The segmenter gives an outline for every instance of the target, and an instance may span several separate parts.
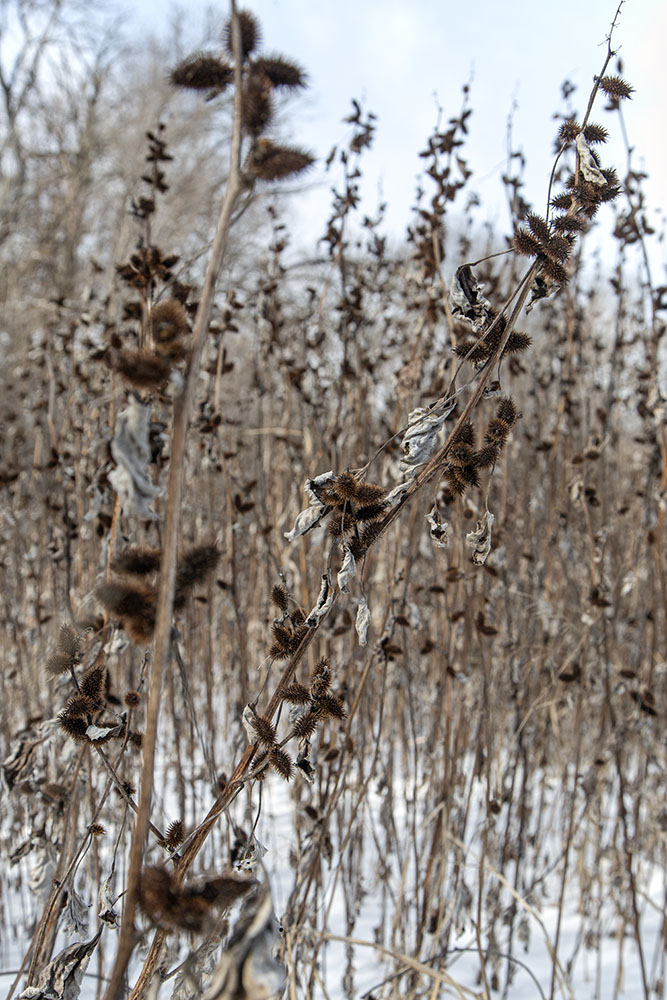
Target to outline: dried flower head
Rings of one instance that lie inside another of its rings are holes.
[[[266,56],[256,59],[253,63],[253,69],[264,74],[268,79],[273,87],[279,87],[292,90],[305,87],[307,82],[303,69],[296,63],[281,56]]]
[[[219,93],[227,87],[233,80],[233,70],[222,60],[210,53],[201,52],[190,56],[177,65],[170,75],[170,81],[173,86],[200,91],[215,91]]]
[[[600,87],[607,96],[614,101],[618,101],[624,99],[630,99],[635,89],[627,83],[621,76],[609,75],[601,78],[599,82]]]
[[[247,163],[247,170],[250,175],[260,180],[271,181],[283,179],[300,173],[309,168],[315,161],[314,156],[299,148],[279,145],[267,139],[260,139],[253,149]]]
[[[241,54],[244,59],[258,48],[261,42],[261,29],[258,20],[250,11],[243,9],[237,12],[241,39]],[[223,35],[223,40],[228,53],[233,54],[233,44],[232,21],[230,17],[225,24]]]

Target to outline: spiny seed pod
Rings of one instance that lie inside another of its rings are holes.
[[[293,648],[293,632],[283,624],[277,621],[272,624],[272,633],[274,642],[285,655],[289,655]]]
[[[457,469],[457,474],[462,481],[469,487],[477,488],[480,484],[479,475],[474,463],[472,461],[471,463],[463,466]],[[473,454],[472,459],[476,458]]]
[[[512,243],[514,248],[519,254],[530,257],[534,257],[542,252],[542,245],[529,231],[522,227],[515,230]]]
[[[285,587],[281,585],[274,585],[271,592],[271,601],[280,611],[284,612],[287,610],[289,601],[289,596]]]
[[[266,139],[260,139],[249,158],[247,166],[248,172],[257,179],[267,181],[273,181],[296,175],[306,170],[315,162],[315,158],[309,153],[299,148],[278,145]]]
[[[102,664],[92,667],[85,672],[80,682],[80,688],[81,694],[89,698],[98,705],[104,703],[105,697],[106,667]]]
[[[508,354],[519,353],[528,349],[532,343],[532,337],[525,333],[520,331],[513,331],[509,336],[503,352]]]
[[[560,215],[553,218],[553,226],[556,231],[562,233],[577,233],[585,231],[587,227],[586,221],[578,216],[570,215]],[[570,196],[565,196],[569,199]]]
[[[496,444],[485,444],[476,454],[476,462],[477,468],[483,469],[493,466],[497,460],[498,456],[498,448]]]
[[[500,448],[504,445],[509,435],[510,425],[502,419],[494,418],[488,422],[485,434],[485,440],[490,444]]]
[[[272,97],[272,89],[269,79],[262,73],[251,73],[245,83],[242,96],[242,113],[243,125],[250,135],[257,136],[267,128],[273,118],[274,108]]]
[[[502,420],[510,426],[514,424],[519,416],[514,402],[511,397],[504,397],[498,405],[496,414],[497,418]]]
[[[355,509],[354,514],[357,521],[371,521],[376,520],[383,516],[386,510],[384,503],[375,503],[373,504],[368,504]]]
[[[122,350],[112,355],[111,366],[128,384],[141,388],[158,388],[164,385],[169,376],[170,366],[166,360],[150,352],[141,350]]]
[[[139,692],[135,690],[128,690],[125,694],[123,700],[126,707],[132,709],[138,707],[141,702],[141,696]]]
[[[111,561],[111,568],[117,572],[140,576],[159,571],[162,553],[160,549],[142,546],[133,546],[127,548]]]
[[[307,704],[310,700],[310,695],[308,689],[303,685],[297,682],[293,682],[284,689],[282,693],[283,700],[290,704],[299,705]]]
[[[315,710],[311,710],[306,712],[295,721],[292,731],[294,736],[300,740],[310,738],[317,729],[321,718],[320,714]]]
[[[152,587],[137,583],[126,583],[119,581],[109,581],[97,587],[95,594],[100,602],[110,614],[121,619],[128,616],[154,621],[155,613],[155,593]]]
[[[72,626],[68,622],[63,622],[60,626],[56,645],[59,653],[74,660],[78,657],[79,637]]]
[[[327,694],[322,697],[317,699],[317,711],[324,717],[332,717],[340,720],[345,718],[347,713],[343,704],[335,695]]]
[[[356,499],[359,504],[367,504],[380,503],[386,498],[387,492],[385,488],[379,484],[359,482],[357,486],[357,490]]]
[[[173,849],[177,848],[183,841],[185,834],[185,828],[183,820],[179,819],[171,823],[167,829],[164,839],[164,846]]]
[[[143,744],[143,733],[139,731],[131,731],[128,737],[128,741],[130,745],[137,749],[141,749]]]
[[[461,443],[473,446],[475,440],[473,424],[469,421],[465,421],[467,422],[462,426],[457,435],[455,441],[456,444]]]
[[[448,458],[451,465],[459,467],[470,464],[473,452],[473,445],[459,440],[454,443],[449,453]]]
[[[339,509],[335,509],[330,516],[328,523],[328,531],[332,536],[337,537],[348,533],[354,531],[356,524],[356,519],[353,513],[346,510],[343,514]]]
[[[278,747],[273,747],[269,754],[269,762],[271,767],[287,781],[291,779],[293,772],[293,763],[291,758],[287,752]]]
[[[261,29],[258,20],[250,11],[244,9],[237,12],[241,39],[241,54],[244,59],[261,44]],[[233,54],[232,18],[229,18],[224,26],[223,40],[228,53]]]
[[[253,68],[266,76],[274,87],[282,87],[288,89],[298,89],[306,86],[306,77],[303,69],[294,62],[281,56],[269,56],[256,59],[253,63]]]
[[[359,541],[366,551],[377,539],[381,533],[381,522],[367,522],[360,528]]]
[[[562,263],[568,260],[572,251],[572,243],[566,238],[554,232],[550,240],[548,250],[548,256],[552,259]]]
[[[605,94],[613,100],[618,101],[624,99],[630,99],[635,89],[627,83],[624,79],[619,76],[612,75],[600,78],[599,85]]]
[[[71,717],[65,712],[58,714],[57,721],[59,726],[70,738],[77,742],[88,742],[88,738],[86,732],[88,724],[85,718],[79,716]]]
[[[558,262],[547,258],[543,260],[542,269],[542,273],[560,285],[565,285],[569,279],[568,271]]]
[[[176,299],[168,299],[155,305],[151,314],[151,334],[156,345],[165,344],[189,334],[189,330],[186,312],[181,302]]]
[[[352,502],[357,498],[359,485],[358,481],[354,475],[347,471],[340,474],[330,485],[330,489],[336,499],[343,502],[347,501]]]
[[[463,360],[475,365],[485,362],[490,356],[491,352],[485,342],[467,340],[458,343],[454,348],[454,353]]]
[[[99,837],[105,834],[106,830],[104,826],[96,822],[92,822],[88,828],[91,836]]]
[[[71,657],[58,652],[50,655],[46,662],[46,671],[48,675],[54,677],[66,672],[72,667],[73,662]]]
[[[257,736],[258,742],[268,747],[273,747],[277,742],[277,736],[276,729],[271,720],[263,716],[255,716],[253,720],[253,726]]]
[[[298,608],[293,609],[289,616],[290,620],[295,627],[302,625],[305,621],[306,617],[306,613],[304,611],[301,607],[296,607]]]
[[[605,143],[608,139],[609,133],[603,126],[596,123],[591,122],[584,128],[584,137],[589,144]]]
[[[571,207],[573,200],[572,195],[565,193],[560,193],[552,198],[551,204],[556,210],[566,211]]]
[[[577,136],[581,132],[581,127],[577,121],[572,118],[567,118],[561,124],[558,133],[559,142],[563,145],[568,145],[576,140]]]
[[[366,553],[367,549],[360,537],[353,537],[348,540],[348,545],[350,553],[357,562],[362,559]]]
[[[93,713],[97,707],[94,699],[84,694],[78,694],[69,698],[65,707],[64,712],[69,718],[84,717]]]
[[[210,53],[203,52],[190,56],[177,65],[170,75],[170,81],[173,86],[200,91],[214,91],[221,92],[233,81],[233,70],[226,63]]]
[[[220,559],[221,553],[217,547],[209,544],[192,547],[185,552],[179,560],[176,576],[174,599],[174,607],[178,609],[182,607],[189,592],[195,585],[205,580],[208,575],[214,570]]]
[[[529,213],[526,218],[531,231],[540,244],[548,244],[551,236],[549,225],[543,217],[535,213]]]

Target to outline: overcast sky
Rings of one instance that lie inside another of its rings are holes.
[[[247,6],[261,19],[265,51],[278,51],[299,61],[309,73],[310,91],[294,100],[293,139],[325,159],[332,145],[350,133],[342,121],[354,96],[379,116],[374,150],[364,157],[366,211],[373,212],[381,197],[390,204],[387,229],[396,239],[405,231],[421,162],[418,158],[442,108],[444,122],[461,110],[461,85],[470,81],[470,137],[464,154],[474,172],[469,187],[480,194],[484,208],[479,221],[488,217],[507,227],[507,212],[500,177],[506,166],[507,120],[513,106],[513,138],[527,155],[527,193],[540,207],[545,204],[555,130],[552,113],[563,106],[560,87],[566,77],[578,87],[572,99],[576,111],[583,113],[594,74],[601,68],[605,51],[604,41],[616,8],[616,0],[567,0],[544,4],[514,0],[341,0],[260,0]],[[667,143],[665,138],[667,5],[663,0],[625,0],[613,41],[624,62],[623,75],[637,89],[633,99],[623,105],[630,141],[636,148],[634,167],[644,167],[651,176],[646,186],[652,210],[663,208],[667,186]],[[322,170],[310,176],[323,182],[321,192],[312,196],[300,220],[313,232],[322,233],[326,216],[328,182]],[[124,6],[154,29],[168,19],[168,6],[155,0],[132,0]],[[201,39],[207,3],[189,0],[187,21],[194,38]],[[624,176],[626,159],[618,140],[608,145],[602,159]],[[619,137],[617,117],[602,111],[603,101],[592,117]],[[220,19],[226,17],[227,4],[220,4]]]

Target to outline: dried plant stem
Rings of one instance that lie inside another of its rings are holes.
[[[241,75],[240,38],[235,2],[231,0],[235,63],[235,99],[229,176],[193,329],[191,356],[183,392],[175,402],[172,437],[171,460],[154,642],[154,659],[151,672],[143,750],[139,808],[133,834],[123,919],[116,958],[105,1000],[120,1000],[128,964],[136,942],[134,920],[137,904],[144,847],[149,824],[153,788],[155,753],[162,692],[162,679],[170,654],[177,549],[179,536],[188,431],[203,350],[208,331],[217,283],[226,251],[233,213],[244,187],[240,166],[241,138]]]

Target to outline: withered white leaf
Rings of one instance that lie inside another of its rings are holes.
[[[62,950],[41,972],[36,986],[27,988],[18,996],[16,1000],[76,1000],[80,993],[82,980],[90,958],[98,942],[101,932],[101,928],[91,940],[72,945]]]
[[[63,927],[68,934],[75,934],[83,936],[88,933],[88,907],[72,885],[68,886],[67,902],[63,912]]]
[[[348,544],[343,544],[344,557],[342,565],[337,575],[337,582],[341,593],[349,594],[349,583],[353,580],[356,575],[356,561],[352,553]]]
[[[406,493],[412,484],[412,479],[399,484],[391,490],[385,499],[385,505],[388,507],[393,507],[399,502]]]
[[[256,714],[252,707],[248,704],[243,708],[242,718],[242,722],[249,744],[255,744],[257,741],[257,733],[255,723]]]
[[[286,980],[286,969],[273,955],[280,942],[278,923],[273,911],[270,893],[267,887],[259,887],[256,891],[248,895],[242,907],[238,922],[215,970],[209,987],[203,995],[202,1000],[269,1000],[282,994]]]
[[[590,149],[582,132],[577,135],[576,142],[576,147],[579,158],[579,163],[582,174],[586,181],[597,186],[603,186],[607,184],[607,180],[596,163]]]
[[[448,522],[442,522],[441,517],[436,505],[434,504],[430,512],[425,516],[430,526],[430,535],[434,545],[440,548],[446,548],[449,542],[448,529]]]
[[[148,508],[148,504],[163,491],[154,485],[149,476],[148,467],[150,460],[149,430],[150,414],[149,405],[142,405],[133,395],[130,399],[127,407],[119,412],[116,419],[114,434],[110,447],[117,468],[108,474],[109,481],[120,497],[124,514],[133,514],[143,519],[154,519],[158,516]]]
[[[118,914],[114,908],[119,896],[113,892],[112,886],[113,878],[112,874],[101,883],[98,893],[98,910],[97,914],[99,919],[108,926],[113,927],[118,927]]]
[[[92,741],[102,740],[110,736],[119,734],[122,728],[120,724],[112,727],[101,727],[91,724],[86,728],[86,736]]]
[[[403,454],[401,464],[407,468],[420,465],[427,461],[437,446],[437,435],[443,428],[445,421],[456,405],[455,401],[443,409],[418,408],[410,412],[408,419],[408,425],[401,442],[401,447]]]
[[[214,935],[189,954],[175,978],[174,987],[171,996],[171,1000],[195,1000],[201,996],[204,988],[204,980],[211,976],[216,964],[216,955],[220,948],[220,941],[218,936]]]
[[[484,564],[491,550],[492,529],[494,521],[494,515],[487,509],[485,512],[482,520],[477,522],[476,530],[469,532],[466,536],[466,542],[472,550],[472,559],[473,563],[480,565]]]
[[[317,626],[321,618],[327,614],[333,602],[334,592],[331,586],[331,578],[328,570],[327,573],[322,575],[320,589],[315,607],[310,612],[304,623],[307,627],[311,628]]]
[[[355,622],[355,629],[358,637],[359,645],[366,646],[368,639],[367,640],[368,629],[371,622],[371,616],[366,597],[362,596],[358,604]]]
[[[326,511],[326,507],[318,502],[316,502],[300,512],[297,516],[292,530],[284,533],[284,537],[291,542],[296,538],[310,531],[321,519]]]
[[[331,470],[312,479],[308,479],[305,484],[304,489],[312,505],[322,503],[317,495],[317,491],[336,478],[335,471]]]

